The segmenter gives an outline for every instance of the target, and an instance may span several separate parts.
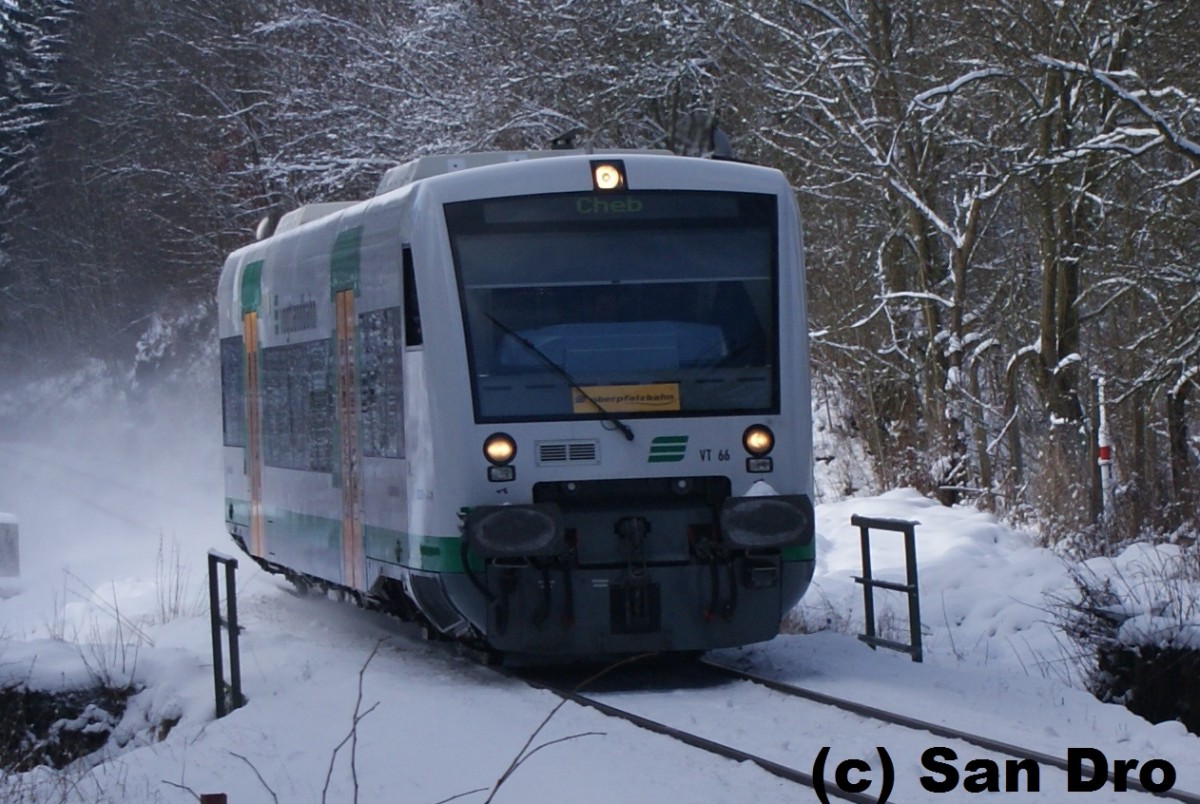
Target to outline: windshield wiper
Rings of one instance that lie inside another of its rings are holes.
[[[603,407],[561,366],[544,353],[538,346],[490,314],[485,311],[484,315],[496,326],[506,334],[512,337],[564,379],[572,389],[579,392],[583,398],[598,410],[605,420],[609,422],[629,441],[634,441],[634,434],[631,428],[614,414]]]

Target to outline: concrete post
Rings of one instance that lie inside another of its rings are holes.
[[[17,577],[20,572],[18,526],[18,522],[15,516],[0,512],[0,577]]]

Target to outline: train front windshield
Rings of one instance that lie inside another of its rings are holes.
[[[720,192],[642,192],[543,195],[446,204],[445,212],[462,301],[476,418],[481,422],[557,420],[600,416],[596,406],[629,417],[778,412],[777,200],[772,195]]]

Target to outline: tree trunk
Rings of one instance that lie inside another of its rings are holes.
[[[1188,442],[1187,399],[1190,383],[1182,381],[1167,397],[1167,413],[1170,462],[1174,501],[1173,509],[1177,512],[1171,524],[1175,526],[1191,521],[1195,512],[1195,507],[1190,450]]]
[[[1133,394],[1131,407],[1132,427],[1132,437],[1128,456],[1124,458],[1128,471],[1131,492],[1128,496],[1132,521],[1136,523],[1146,523],[1149,512],[1148,500],[1153,492],[1147,468],[1148,445],[1147,440],[1147,425],[1145,409],[1146,395],[1144,390],[1140,389]]]

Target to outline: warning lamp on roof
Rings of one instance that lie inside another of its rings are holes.
[[[623,162],[619,160],[611,161],[595,161],[591,162],[594,189],[598,191],[611,191],[624,189],[626,183]]]

